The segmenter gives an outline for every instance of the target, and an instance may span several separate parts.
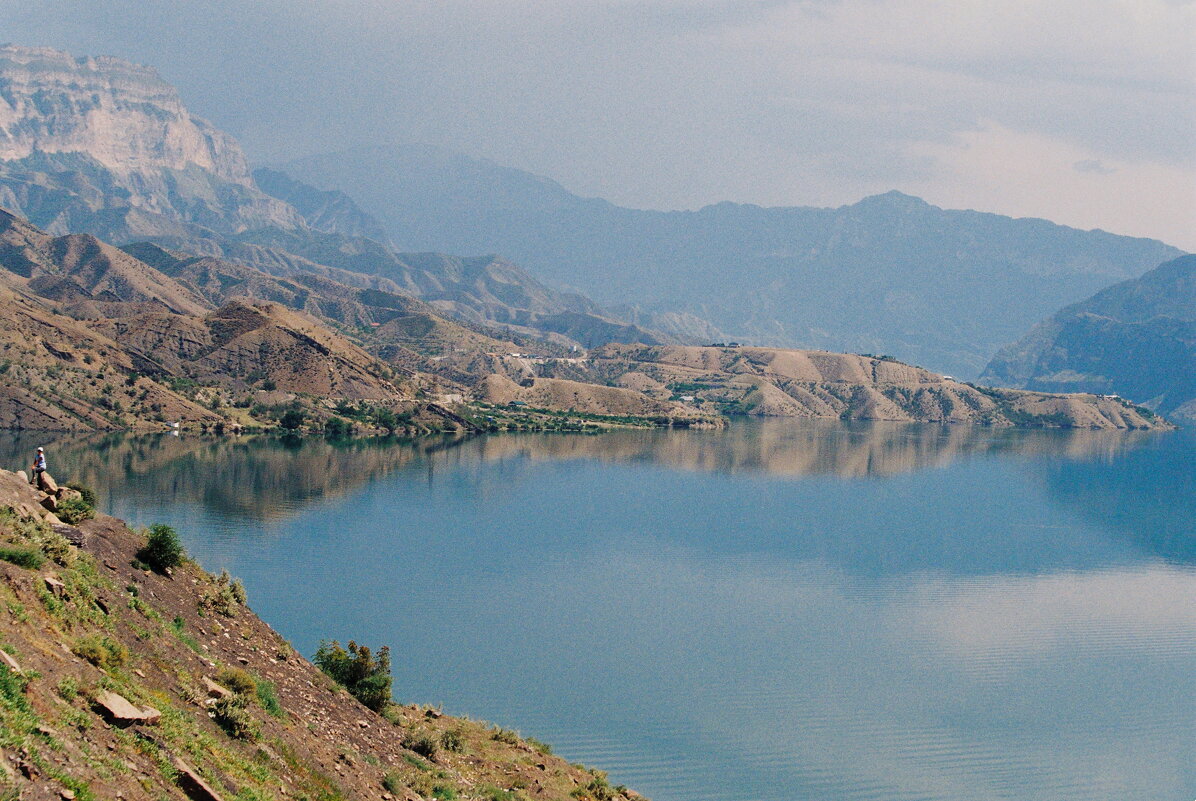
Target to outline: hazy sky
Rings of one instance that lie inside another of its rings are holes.
[[[723,199],[775,205],[839,205],[894,187],[944,206],[1044,217],[1066,224],[1156,237],[1196,251],[1196,0],[313,0],[0,0],[0,41],[58,46],[82,54],[113,54],[152,65],[179,87],[190,108],[239,137],[253,159],[277,160],[358,145],[419,141],[441,145],[555,178],[573,191],[639,207],[692,208]]]

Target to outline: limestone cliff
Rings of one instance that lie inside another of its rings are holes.
[[[0,46],[0,159],[8,176],[23,178],[0,190],[0,205],[13,209],[55,233],[66,233],[82,209],[109,210],[113,229],[139,231],[170,228],[170,221],[234,230],[269,225],[295,226],[302,223],[298,211],[256,189],[245,154],[233,138],[188,112],[175,90],[151,69],[114,58],[75,57],[54,49]]]

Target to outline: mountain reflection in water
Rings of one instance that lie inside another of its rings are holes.
[[[1121,431],[1017,429],[884,423],[767,420],[734,423],[727,430],[626,430],[597,435],[509,434],[475,437],[432,436],[411,440],[368,438],[329,441],[322,438],[228,437],[111,434],[80,437],[19,432],[0,436],[0,465],[19,470],[37,445],[47,445],[55,475],[92,484],[107,500],[119,495],[196,498],[220,513],[262,520],[288,515],[324,498],[353,491],[356,486],[400,470],[426,472],[430,477],[444,464],[522,458],[533,460],[590,460],[653,464],[687,470],[724,473],[759,473],[796,477],[825,475],[849,478],[884,476],[946,466],[961,459],[993,454],[1084,461],[1109,459],[1150,442],[1157,434]]]

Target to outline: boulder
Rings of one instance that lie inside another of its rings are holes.
[[[120,695],[110,691],[102,691],[95,697],[95,702],[109,719],[119,725],[126,725],[136,723],[151,725],[157,724],[161,718],[161,712],[153,707],[138,707]]]
[[[72,545],[79,547],[83,545],[84,539],[84,532],[77,527],[63,524],[51,524],[54,532],[66,538]]]
[[[58,501],[55,495],[47,495],[40,501],[43,508],[50,512],[56,512],[58,507]]]
[[[16,475],[26,484],[30,483],[30,479],[28,473],[22,469],[21,471],[17,471]]]
[[[56,495],[59,489],[58,485],[48,471],[44,471],[38,475],[38,488],[44,492]]]
[[[235,695],[232,691],[220,685],[208,677],[203,677],[203,683],[209,696],[215,698],[230,698]]]
[[[57,490],[57,500],[62,501],[70,499],[82,499],[82,493],[70,487],[62,486]]]
[[[53,576],[43,576],[43,581],[47,590],[56,597],[61,598],[65,596],[65,584]]]
[[[173,766],[178,774],[176,781],[186,794],[194,801],[223,801],[223,797],[211,787],[185,762],[176,756],[173,760]]]

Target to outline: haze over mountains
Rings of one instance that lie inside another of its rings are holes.
[[[409,293],[426,300],[443,313],[479,323],[498,323],[514,332],[550,337],[567,346],[586,346],[611,341],[661,341],[662,337],[612,317],[586,298],[551,289],[512,263],[496,258],[465,259],[431,254],[400,254],[370,235],[382,236],[380,225],[344,195],[316,191],[280,176],[264,176],[263,182],[277,197],[259,187],[237,142],[187,111],[175,91],[152,70],[112,58],[79,58],[52,49],[2,46],[0,54],[0,205],[52,234],[89,233],[115,245],[145,240],[189,254],[221,257],[283,276],[316,272],[364,288]]]
[[[1068,228],[1045,221],[938,208],[896,191],[837,209],[771,208],[724,203],[693,211],[660,212],[623,208],[599,199],[580,198],[549,179],[433,148],[420,146],[364,149],[294,160],[281,169],[320,188],[345,190],[381,221],[397,247],[469,253],[500,252],[548,281],[576,289],[646,325],[685,334],[660,312],[682,313],[708,321],[723,337],[764,344],[890,354],[900,359],[969,378],[977,376],[997,349],[1020,336],[1039,319],[1116,281],[1137,276],[1182,252],[1160,242]]]
[[[322,397],[408,401],[432,372],[451,394],[597,413],[663,414],[728,411],[768,415],[1125,426],[1151,425],[1148,417],[1087,398],[1065,405],[1026,395],[986,395],[921,371],[891,373],[889,358],[851,356],[867,367],[836,378],[774,369],[809,354],[703,348],[694,357],[720,366],[667,365],[668,346],[732,339],[888,354],[972,374],[997,347],[1058,306],[1055,300],[1139,271],[1178,251],[1160,243],[969,212],[949,212],[894,192],[839,209],[772,209],[722,204],[694,212],[646,212],[575,197],[550,180],[425,148],[371,151],[252,171],[235,140],[188,113],[175,91],[151,70],[114,59],[79,58],[49,49],[0,46],[0,205],[5,205],[2,283],[59,331],[37,354],[39,393],[52,386],[53,358],[85,346],[98,368],[71,363],[80,383],[101,366],[208,385],[207,403],[269,385]],[[399,252],[391,243],[442,241],[468,253],[523,248],[560,287],[579,285],[621,310],[613,313],[584,295],[545,284],[503,256]],[[580,351],[615,344],[637,345],[634,357],[594,356],[589,367],[577,367]],[[685,408],[679,386],[695,386]],[[119,418],[98,410],[105,426]],[[533,362],[511,354],[531,350]]]

